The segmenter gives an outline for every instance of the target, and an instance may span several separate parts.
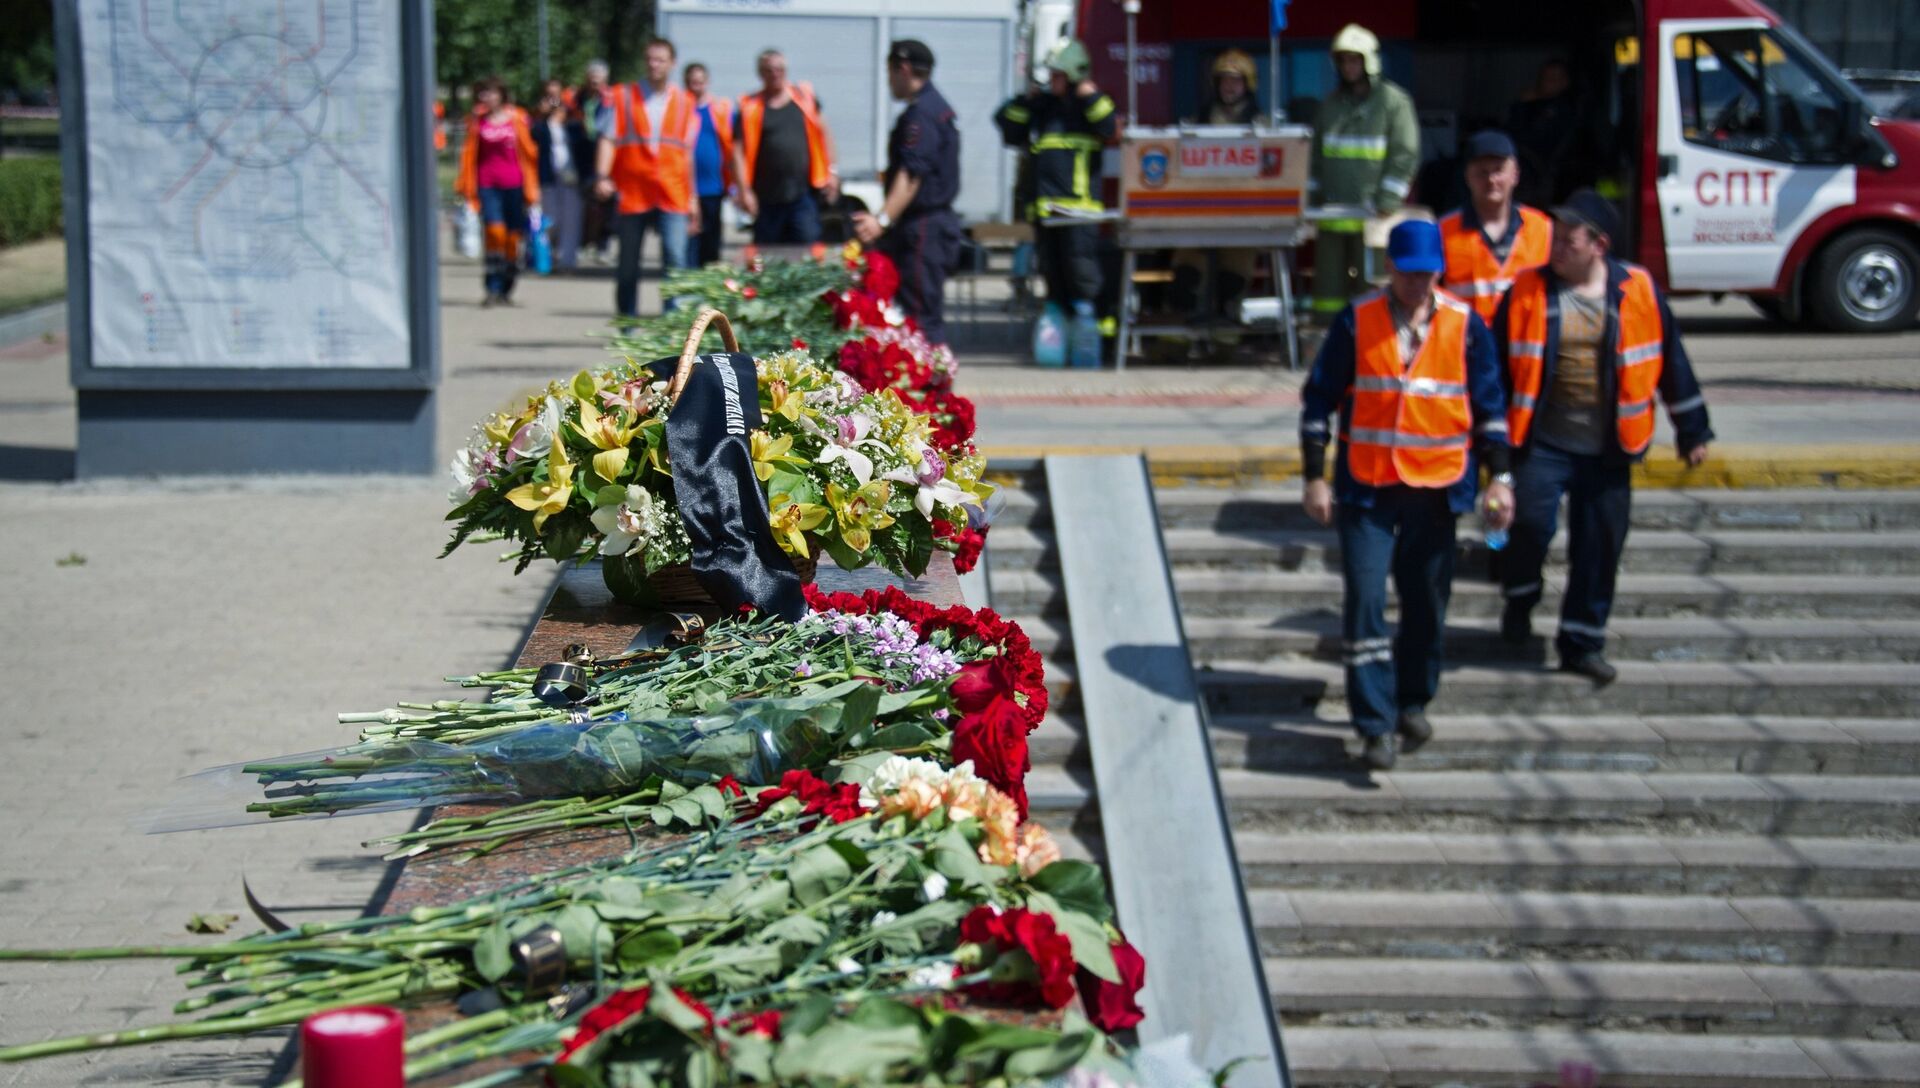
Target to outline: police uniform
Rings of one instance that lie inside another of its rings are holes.
[[[888,192],[901,172],[920,182],[912,202],[890,226],[879,247],[896,262],[901,277],[897,297],[903,311],[917,320],[927,337],[935,343],[945,343],[943,304],[945,279],[958,261],[962,237],[960,222],[952,207],[960,186],[959,136],[954,109],[929,81],[906,105],[890,133],[884,185]],[[918,42],[896,42],[890,58],[932,67],[932,55]]]

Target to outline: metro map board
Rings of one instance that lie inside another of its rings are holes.
[[[77,0],[77,27],[84,82],[90,364],[97,368],[405,369],[411,365],[407,231],[407,213],[401,0]]]

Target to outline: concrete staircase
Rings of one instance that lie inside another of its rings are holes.
[[[1160,488],[1157,499],[1249,895],[1296,1085],[1521,1085],[1556,1081],[1562,1061],[1593,1065],[1602,1085],[1920,1085],[1920,491],[1639,491],[1609,652],[1622,674],[1609,689],[1543,670],[1556,614],[1557,557],[1531,649],[1520,653],[1497,640],[1498,597],[1467,519],[1434,741],[1390,774],[1364,775],[1351,761],[1338,650],[1338,543],[1299,512],[1297,488]],[[1073,689],[1072,650],[1040,473],[1015,490],[988,548],[995,608],[1020,621],[1048,659],[1056,710],[1033,737],[1032,804],[1085,853],[1099,853],[1099,821]]]

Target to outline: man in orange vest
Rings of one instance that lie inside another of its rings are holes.
[[[1631,467],[1653,443],[1655,392],[1666,404],[1681,456],[1690,466],[1704,463],[1712,433],[1704,400],[1667,305],[1645,269],[1611,256],[1622,235],[1618,216],[1607,200],[1584,189],[1554,209],[1555,227],[1549,265],[1521,273],[1501,304],[1493,326],[1507,374],[1510,440],[1518,452],[1516,513],[1509,547],[1499,563],[1505,601],[1501,630],[1506,641],[1522,646],[1531,638],[1530,613],[1542,597],[1542,568],[1563,494],[1568,498],[1569,570],[1556,643],[1561,668],[1605,685],[1618,674],[1602,655],[1617,571],[1629,527]]]
[[[664,270],[686,267],[688,236],[700,233],[702,222],[696,194],[694,151],[699,122],[693,96],[671,83],[676,53],[671,42],[656,38],[646,46],[646,81],[609,88],[599,115],[596,194],[602,199],[618,194],[615,226],[619,247],[616,281],[616,309],[621,317],[637,316],[641,249],[647,229],[659,234]],[[673,299],[666,299],[665,309],[673,308]]]
[[[1505,133],[1486,129],[1467,140],[1465,174],[1470,196],[1469,203],[1443,217],[1439,224],[1445,249],[1446,267],[1442,283],[1447,290],[1467,300],[1484,320],[1491,324],[1501,299],[1518,273],[1547,263],[1552,237],[1552,221],[1545,213],[1519,204],[1512,198],[1520,177],[1514,144]]]
[[[829,204],[838,201],[839,184],[831,135],[822,117],[822,104],[809,84],[789,81],[785,57],[776,49],[766,49],[756,60],[763,89],[741,97],[736,122],[738,157],[736,164],[744,209],[755,218],[752,240],[757,244],[813,244],[821,237],[817,194]]]
[[[1366,765],[1382,771],[1394,766],[1403,736],[1408,752],[1432,736],[1424,709],[1437,692],[1445,617],[1452,582],[1456,520],[1474,509],[1480,464],[1492,473],[1482,515],[1489,528],[1504,528],[1513,514],[1505,403],[1493,336],[1467,303],[1437,288],[1444,261],[1440,233],[1432,222],[1407,220],[1389,235],[1390,284],[1349,304],[1331,325],[1302,394],[1301,435],[1305,513],[1320,525],[1337,524],[1344,586],[1343,625],[1347,699]],[[1323,477],[1331,418],[1340,416],[1340,439],[1333,486]],[[1389,572],[1399,595],[1401,617],[1397,635],[1389,635],[1385,617]]]

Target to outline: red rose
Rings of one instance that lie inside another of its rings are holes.
[[[980,712],[997,699],[1012,700],[1017,690],[1018,676],[1004,655],[966,664],[956,675],[950,689],[957,708],[967,715]]]
[[[961,920],[960,933],[962,941],[979,945],[995,954],[995,961],[1006,960],[1007,975],[1026,976],[978,983],[968,989],[990,999],[1026,1005],[1042,1005],[1054,1008],[1064,1008],[1074,997],[1072,978],[1075,969],[1070,940],[1058,932],[1051,917],[1019,907],[997,913],[990,906],[977,907]]]
[[[756,287],[752,285],[746,285],[740,292],[743,298],[750,299],[757,297],[758,292]]]
[[[641,986],[616,992],[583,1014],[575,1034],[564,1044],[555,1058],[555,1064],[566,1064],[604,1035],[618,1031],[643,1014],[651,998],[650,986]],[[678,999],[702,1018],[710,1032],[716,1021],[710,1008],[676,987],[673,992]]]
[[[954,727],[951,746],[952,759],[957,763],[971,760],[977,775],[1015,800],[1021,820],[1028,816],[1028,800],[1023,781],[1030,763],[1027,739],[1028,726],[1020,709],[1011,699],[995,699],[979,712],[962,717]]]
[[[795,336],[792,340],[792,347],[801,350],[806,350],[808,346],[807,342],[803,339]]]
[[[745,797],[745,790],[741,783],[730,773],[721,777],[715,784],[716,789],[724,796],[737,797]]]
[[[755,1035],[771,1040],[778,1040],[782,1014],[777,1010],[764,1010],[758,1013],[744,1013],[731,1018],[727,1023],[728,1028],[737,1033],[747,1035]]]
[[[1146,965],[1143,956],[1124,938],[1111,948],[1121,979],[1120,983],[1111,983],[1099,978],[1083,968],[1076,973],[1079,992],[1088,1016],[1101,1030],[1110,1033],[1134,1027],[1146,1017],[1136,997],[1144,985]]]

